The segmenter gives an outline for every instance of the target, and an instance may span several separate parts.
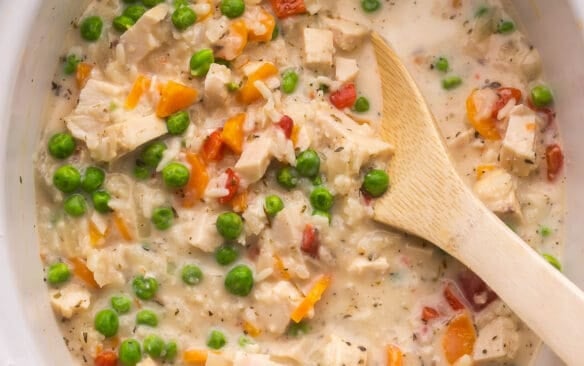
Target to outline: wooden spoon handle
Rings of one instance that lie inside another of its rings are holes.
[[[453,254],[459,253],[458,258],[471,268],[487,283],[494,289],[497,293],[528,326],[569,365],[581,365],[584,361],[584,348],[581,344],[584,333],[584,293],[525,243],[512,231],[504,225],[473,196],[467,202],[466,217],[461,217],[461,221],[444,223],[455,236],[441,238],[441,245],[454,247]]]

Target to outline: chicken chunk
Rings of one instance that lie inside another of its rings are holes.
[[[192,212],[183,211],[180,218],[180,222],[172,228],[172,236],[177,243],[187,243],[207,253],[212,252],[222,244],[222,239],[215,227],[216,216],[202,209]]]
[[[124,48],[127,64],[133,64],[138,63],[147,55],[154,50],[161,46],[165,37],[165,28],[158,25],[165,19],[169,11],[168,5],[162,3],[145,12],[141,18],[129,29],[120,37],[120,43]]]
[[[333,32],[329,30],[310,28],[306,28],[304,31],[304,62],[308,67],[319,68],[324,68],[331,67],[333,64],[334,47],[333,42]]]
[[[520,176],[528,176],[531,172],[537,168],[537,162],[535,149],[536,139],[536,133],[538,128],[537,117],[534,111],[523,105],[515,106],[511,111],[507,130],[500,151],[500,158],[502,166],[514,174]]]
[[[477,365],[486,365],[492,362],[497,362],[512,361],[518,349],[519,343],[519,336],[514,322],[509,317],[498,317],[479,330],[477,339],[474,348],[473,359]]]
[[[54,310],[64,318],[70,319],[72,316],[89,308],[91,295],[90,295],[89,291],[74,283],[70,283],[64,287],[51,292],[51,304]]]
[[[482,202],[492,211],[499,216],[510,215],[516,218],[521,218],[521,208],[516,195],[516,183],[513,177],[503,169],[496,169],[492,171],[485,172],[481,178],[474,184],[474,191]]]
[[[320,364],[330,366],[358,366],[367,364],[367,351],[365,347],[360,346],[354,342],[346,341],[335,335],[331,335],[328,339],[328,342],[322,350],[321,360]]]
[[[210,68],[204,83],[204,100],[206,105],[211,106],[219,106],[224,104],[228,96],[228,91],[226,85],[231,81],[231,70],[223,65],[213,63]]]
[[[245,144],[242,154],[235,166],[235,171],[249,184],[255,183],[263,177],[272,157],[272,139],[269,133],[264,133],[263,135]]]
[[[364,26],[356,23],[352,21],[339,18],[335,18],[323,17],[322,20],[326,28],[331,30],[333,34],[334,45],[345,51],[352,51],[358,46],[362,44],[365,37],[370,31]]]
[[[342,57],[336,57],[335,62],[335,71],[336,79],[343,83],[347,82],[352,81],[356,78],[359,71],[359,68],[356,60],[354,59]]]
[[[255,301],[254,306],[254,310],[256,314],[257,325],[262,329],[271,333],[280,334],[284,333],[290,321],[290,315],[303,299],[302,294],[288,281],[280,281],[275,283],[263,282],[254,290],[254,295]]]
[[[282,366],[282,364],[275,362],[270,360],[270,356],[263,354],[251,354],[243,352],[237,352],[234,361],[233,366]]]

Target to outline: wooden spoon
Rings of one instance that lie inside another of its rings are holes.
[[[549,346],[569,365],[584,365],[584,348],[581,343],[584,332],[584,293],[546,261],[483,205],[463,182],[455,170],[433,116],[415,83],[398,57],[378,34],[373,34],[372,38],[381,77],[384,104],[382,130],[383,138],[393,144],[396,150],[388,169],[392,184],[389,192],[375,202],[374,216],[376,220],[425,239],[439,247],[466,265],[486,282],[513,311]]]

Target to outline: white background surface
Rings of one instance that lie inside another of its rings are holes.
[[[0,172],[4,178],[0,183],[0,327],[0,366],[44,366],[67,365],[71,362],[56,327],[54,318],[49,308],[39,260],[34,227],[34,207],[32,167],[32,155],[37,140],[39,119],[42,115],[42,105],[62,47],[59,35],[78,12],[83,1],[69,1],[73,6],[63,6],[64,0],[0,0],[0,45],[2,49],[0,61]],[[557,95],[559,113],[568,159],[569,181],[566,270],[584,288],[584,245],[580,240],[584,235],[584,228],[581,218],[584,213],[584,194],[581,189],[584,184],[584,107],[584,55],[583,30],[573,10],[569,8],[567,0],[516,0],[516,4],[530,36],[542,53],[547,76]],[[584,0],[577,0],[570,2],[579,15],[584,15]],[[558,361],[543,356],[538,365],[558,365]],[[59,12],[51,10],[51,4],[59,4]],[[44,11],[36,17],[42,3]]]

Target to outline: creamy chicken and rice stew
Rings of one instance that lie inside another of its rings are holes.
[[[79,365],[255,365],[526,365],[538,348],[538,340],[478,277],[431,244],[372,222],[372,204],[392,187],[385,171],[394,148],[380,139],[380,83],[368,34],[374,28],[393,44],[427,97],[460,173],[483,202],[559,270],[563,192],[562,155],[550,88],[542,81],[539,54],[515,23],[508,7],[498,1],[427,0],[414,2],[305,0],[148,0],[136,1],[92,0],[66,38],[61,68],[55,73],[48,117],[36,161],[38,184],[38,229],[50,300],[62,328],[65,344]]]

